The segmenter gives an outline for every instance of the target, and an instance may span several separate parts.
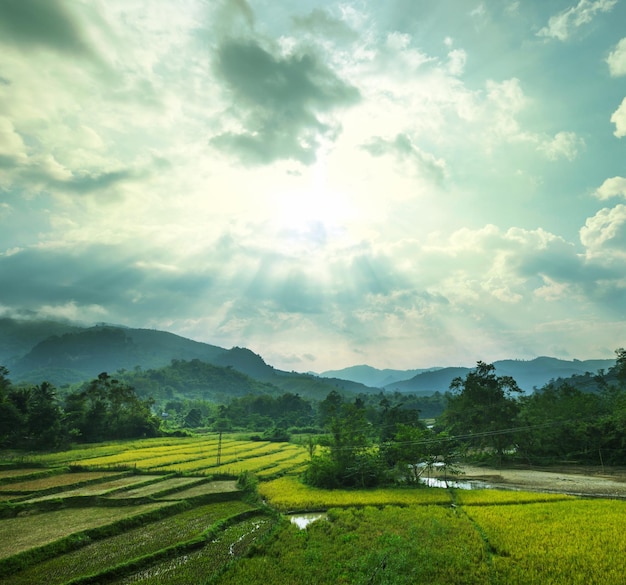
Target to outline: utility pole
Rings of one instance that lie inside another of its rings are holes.
[[[222,438],[222,433],[220,430],[219,435],[218,442],[217,455],[217,459],[216,464],[218,467],[221,463],[221,458]]]

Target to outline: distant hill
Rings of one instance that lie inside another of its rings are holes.
[[[368,365],[358,365],[336,370],[331,370],[320,373],[320,377],[344,379],[363,384],[370,387],[381,388],[392,384],[399,381],[408,380],[419,374],[430,371],[436,370],[441,368],[414,369],[410,370],[384,369],[377,369]]]
[[[91,327],[48,320],[21,320],[2,318],[0,322],[0,365],[6,365],[14,382],[40,383],[45,380],[59,387],[92,379],[102,372],[115,373],[150,371],[170,366],[173,360],[190,361],[196,360],[223,369],[231,369],[263,384],[268,384],[282,392],[299,393],[303,396],[323,398],[334,389],[346,394],[377,392],[381,389],[424,395],[447,391],[452,380],[458,376],[464,377],[472,368],[454,367],[408,370],[378,369],[365,365],[325,372],[321,376],[279,370],[266,363],[261,356],[244,347],[225,348],[191,340],[168,332],[146,329],[137,329],[103,324]],[[531,392],[552,380],[597,373],[600,368],[607,370],[615,364],[615,360],[563,360],[547,357],[540,357],[533,360],[503,360],[494,363],[498,375],[511,375],[525,392]],[[232,389],[235,378],[214,370],[211,375],[215,380],[224,375],[225,386]],[[243,387],[260,388],[238,377]]]
[[[190,340],[168,332],[144,329],[136,329],[102,324],[90,328],[48,321],[23,323],[10,319],[2,319],[0,323],[0,344],[7,349],[0,364],[8,367],[12,382],[40,383],[45,380],[58,387],[76,384],[92,379],[102,372],[115,374],[135,386],[142,395],[157,397],[173,396],[223,401],[229,396],[238,396],[244,393],[298,393],[309,398],[322,399],[332,390],[348,393],[371,392],[370,388],[352,381],[321,378],[307,374],[280,371],[267,364],[262,357],[246,348],[236,347],[229,349]]]
[[[202,400],[213,402],[226,402],[230,399],[250,394],[267,394],[275,396],[284,394],[278,387],[266,382],[262,382],[232,368],[213,365],[196,359],[188,361],[175,359],[170,365],[153,369],[127,371],[115,376],[133,387],[141,398],[150,398],[164,402],[175,399]]]
[[[40,320],[0,318],[0,363],[9,367],[13,362],[26,354],[38,343],[51,336],[58,336],[68,333],[80,331],[85,328],[71,323],[48,320]]]
[[[122,370],[157,368],[167,365],[174,359],[198,359],[211,362],[227,350],[214,346],[194,341],[166,332],[152,330],[132,329],[102,325],[93,327],[80,329],[58,335],[52,335],[40,341],[22,357],[14,358],[7,364],[13,379],[20,381],[38,382],[43,378],[55,384],[73,383],[79,379],[91,378],[104,371],[111,372]]]
[[[529,361],[519,360],[504,360],[493,362],[498,376],[510,376],[515,379],[519,387],[527,393],[531,392],[536,388],[540,388],[552,380],[560,378],[568,378],[574,375],[583,375],[588,372],[594,374],[600,369],[607,370],[615,364],[615,359],[599,360],[575,360],[571,361],[548,357],[540,357]],[[386,386],[386,390],[394,390],[422,395],[429,395],[436,391],[443,392],[448,391],[451,381],[456,377],[463,377],[474,368],[462,367],[449,367],[430,372],[421,373],[408,380],[396,382]]]

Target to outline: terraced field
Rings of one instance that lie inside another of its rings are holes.
[[[561,493],[487,489],[471,491],[430,488],[402,488],[367,490],[321,490],[302,485],[297,476],[308,458],[304,448],[293,444],[243,441],[233,437],[203,437],[176,441],[162,439],[100,445],[69,452],[40,456],[22,464],[28,468],[0,469],[0,585],[84,585],[90,584],[211,585],[377,584],[406,585],[417,583],[471,585],[548,584],[555,585],[623,583],[626,572],[626,533],[622,530],[626,501],[588,499]],[[269,505],[253,504],[237,483],[235,473],[250,471],[259,479],[258,494]],[[278,513],[324,511],[322,518],[301,529]]]
[[[276,524],[276,516],[243,500],[244,492],[238,487],[234,473],[226,478],[226,468],[241,471],[249,468],[287,470],[302,462],[303,449],[294,445],[224,439],[220,445],[217,437],[201,439],[163,440],[114,443],[33,458],[29,464],[48,467],[0,469],[0,585],[81,582],[123,583],[146,579],[160,582],[183,583],[200,583],[199,577],[218,573],[271,531]],[[189,467],[194,473],[180,473]]]
[[[92,470],[110,470],[130,469],[148,472],[189,474],[211,476],[221,475],[236,476],[245,471],[262,474],[266,478],[276,477],[301,469],[308,458],[308,453],[304,447],[290,443],[273,443],[269,442],[240,440],[235,437],[226,436],[221,441],[217,435],[198,438],[181,438],[176,441],[169,439],[156,439],[104,444],[67,452],[36,456],[31,459],[32,463],[41,464],[55,467],[72,466]]]

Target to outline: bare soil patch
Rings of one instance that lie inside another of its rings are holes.
[[[461,480],[480,480],[495,488],[571,494],[592,497],[605,497],[626,499],[626,468],[597,468],[585,466],[564,466],[545,468],[531,467],[492,468],[479,466],[464,465],[460,468],[464,471]]]

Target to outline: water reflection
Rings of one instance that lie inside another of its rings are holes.
[[[323,513],[306,513],[304,514],[297,514],[289,515],[290,521],[295,524],[301,529],[305,529],[311,523],[316,521],[320,519],[326,519],[327,515]]]
[[[451,479],[445,479],[426,477],[422,477],[418,480],[423,484],[427,485],[430,487],[446,488],[450,487],[452,488],[469,490],[476,489],[486,489],[492,487],[488,484],[479,480],[468,480],[464,481]]]

